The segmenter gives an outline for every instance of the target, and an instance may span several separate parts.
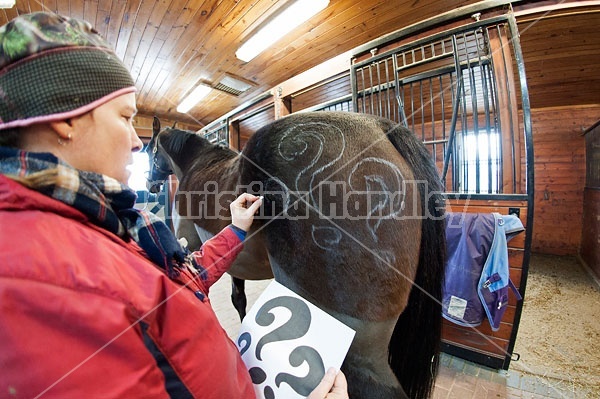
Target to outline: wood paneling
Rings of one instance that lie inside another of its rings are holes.
[[[532,109],[532,116],[535,168],[535,215],[534,219],[532,251],[560,255],[575,255],[579,251],[582,227],[583,192],[585,181],[585,143],[582,134],[585,129],[595,123],[600,113],[600,105],[591,107],[540,109]]]
[[[317,105],[351,94],[350,74],[345,73],[340,76],[334,77],[324,82],[320,83],[291,96],[292,112],[297,112],[311,107]]]
[[[250,137],[261,127],[276,119],[274,115],[275,111],[274,106],[271,104],[256,113],[238,120],[238,124],[239,142],[238,140],[239,145],[238,149],[241,151]]]
[[[519,26],[521,44],[524,58],[531,104],[532,108],[542,108],[600,103],[600,49],[600,41],[597,28],[600,24],[600,7],[596,6],[595,10],[585,13],[576,14],[561,12],[560,16],[553,16],[560,11],[549,12],[540,19],[538,15],[520,19]]]

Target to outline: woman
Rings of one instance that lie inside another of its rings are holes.
[[[186,253],[163,223],[147,213],[133,209],[136,194],[126,186],[133,153],[143,147],[131,123],[136,112],[134,81],[108,45],[87,23],[46,12],[19,16],[0,29],[0,326],[0,392],[17,397],[141,397],[254,398],[253,386],[237,350],[219,324],[207,298],[209,287],[228,269],[238,253],[262,199],[245,193],[231,204],[232,223],[193,254]],[[347,398],[345,377],[330,370],[309,398]]]

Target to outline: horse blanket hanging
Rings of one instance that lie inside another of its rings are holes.
[[[493,331],[497,331],[508,304],[508,289],[512,288],[518,300],[523,299],[509,277],[509,270],[507,241],[518,233],[524,230],[523,224],[516,215],[501,215],[497,213],[486,214],[480,213],[447,213],[446,235],[447,245],[447,261],[443,291],[442,316],[451,322],[464,326],[479,326],[486,316]]]

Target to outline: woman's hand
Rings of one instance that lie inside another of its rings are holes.
[[[340,370],[336,375],[336,370],[333,368],[329,368],[319,385],[315,388],[307,398],[308,399],[348,399],[349,397],[347,391],[347,382],[344,374]]]
[[[254,215],[262,203],[262,198],[248,193],[244,193],[239,196],[230,204],[230,208],[232,219],[232,224],[237,227],[247,232],[253,223]]]

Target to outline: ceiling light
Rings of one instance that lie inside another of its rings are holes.
[[[269,22],[240,47],[236,53],[236,57],[243,61],[248,62],[281,38],[286,34],[325,8],[329,5],[329,0],[297,0]]]
[[[177,108],[177,112],[182,113],[186,113],[202,99],[208,95],[212,88],[208,86],[200,84],[179,104]]]
[[[0,0],[0,8],[4,8],[8,9],[13,7],[15,4],[15,0]]]

